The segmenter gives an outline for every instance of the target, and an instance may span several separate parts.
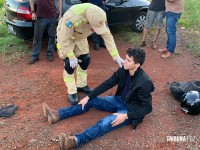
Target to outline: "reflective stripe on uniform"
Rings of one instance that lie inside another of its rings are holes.
[[[113,57],[117,56],[118,54],[119,56],[118,50],[112,50],[111,52],[110,50],[110,55]]]
[[[77,74],[81,76],[85,75],[83,76],[85,76],[86,72],[86,70],[77,70]]]
[[[64,80],[65,83],[69,83],[73,82],[74,78],[73,76],[69,77],[65,77]]]
[[[91,6],[93,5],[89,3],[83,3],[85,4],[79,4],[73,6],[73,8],[72,6],[70,10],[76,15],[79,15],[83,13],[84,11],[85,13],[85,10]]]
[[[57,49],[60,49],[61,48],[59,43],[57,43],[56,47],[57,45]]]
[[[74,54],[73,52],[69,52],[68,51],[67,56],[69,58],[75,55]]]
[[[83,19],[76,22],[75,23],[76,28],[77,27],[81,24],[86,22],[87,21],[84,17]]]

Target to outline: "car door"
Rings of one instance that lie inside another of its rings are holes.
[[[108,22],[109,26],[118,25],[126,23],[128,23],[129,20],[131,16],[132,12],[131,10],[132,4],[130,1],[131,0],[127,0],[127,2],[124,2],[120,4],[119,1],[120,0],[111,0],[106,4],[107,10],[106,8],[107,19],[108,17]]]

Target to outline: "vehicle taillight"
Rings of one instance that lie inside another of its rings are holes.
[[[22,19],[26,21],[28,21],[32,20],[32,15],[29,9],[25,7],[21,6],[19,6],[18,10],[17,8],[17,13],[18,19]]]

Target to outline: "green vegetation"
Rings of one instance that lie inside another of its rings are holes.
[[[0,8],[2,8],[5,0],[0,0]]]
[[[200,25],[199,27],[200,21],[200,1],[198,0],[185,0],[185,6],[184,4],[185,8],[184,13],[183,13],[181,18],[179,22],[180,25],[186,27],[186,28],[190,28],[192,29],[200,32]]]
[[[9,33],[8,31],[5,23],[4,20],[5,9],[2,7],[3,5],[4,0],[0,0],[0,54],[3,59],[3,61],[11,61],[15,59],[23,57],[28,51],[28,45],[24,45],[26,44],[21,40]]]
[[[200,56],[200,40],[199,42],[200,34],[200,15],[200,1],[198,0],[185,0],[185,9],[183,14],[182,15],[181,19],[179,20],[179,24],[181,27],[185,27],[186,29],[190,31],[187,35],[186,33],[187,39],[185,42],[187,43],[189,49],[193,51],[197,56]]]

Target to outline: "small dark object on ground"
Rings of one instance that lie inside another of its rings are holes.
[[[18,106],[14,104],[6,106],[2,106],[1,110],[0,108],[0,117],[11,117],[15,112],[18,108]]]

